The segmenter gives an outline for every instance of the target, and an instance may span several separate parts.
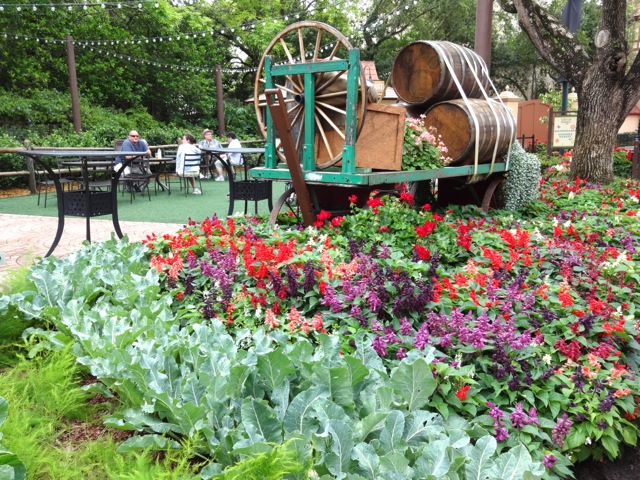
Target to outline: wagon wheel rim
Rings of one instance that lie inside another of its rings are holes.
[[[491,210],[496,210],[502,208],[504,205],[501,197],[506,179],[501,176],[492,180],[487,187],[487,188],[483,197],[481,208],[486,214]]]
[[[269,222],[272,225],[277,224],[279,215],[284,214],[292,216],[296,218],[296,225],[304,225],[301,211],[295,197],[295,189],[292,187],[285,190],[285,192],[276,200],[270,213]]]
[[[263,96],[266,84],[264,73],[265,58],[271,55],[273,63],[305,63],[338,59],[353,47],[345,36],[332,26],[317,21],[302,21],[288,26],[271,41],[260,60],[254,85],[254,105],[260,133],[266,140],[266,101]],[[346,71],[320,73],[316,74],[315,100],[314,113],[318,143],[317,149],[323,149],[329,160],[315,165],[317,169],[325,169],[338,163],[342,157],[342,147],[331,146],[329,137],[336,134],[345,140],[345,126],[340,124],[346,119],[346,86],[342,89],[340,85],[341,75],[346,74]],[[283,77],[283,81],[275,82],[275,87],[281,89],[286,96],[285,102],[291,123],[296,150],[300,153],[304,139],[304,103],[300,101],[304,92],[303,75],[288,75]],[[356,111],[356,139],[362,129],[366,112],[367,88],[364,73],[361,68],[358,90],[358,103]],[[282,161],[286,160],[276,140],[276,153]]]

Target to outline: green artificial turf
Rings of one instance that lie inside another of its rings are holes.
[[[176,223],[185,223],[190,218],[196,221],[200,221],[215,214],[219,217],[225,218],[228,212],[229,204],[229,186],[228,182],[216,182],[212,180],[202,180],[202,195],[185,195],[179,188],[179,183],[175,179],[172,183],[172,191],[171,195],[159,189],[156,195],[153,183],[151,187],[151,202],[148,197],[138,194],[131,204],[129,194],[118,194],[118,212],[120,221],[134,221]],[[41,198],[40,205],[37,205],[37,195],[5,198],[0,199],[0,213],[8,213],[26,215],[49,216],[57,216],[57,203],[55,193],[49,192],[47,207],[44,207],[44,198]],[[273,202],[284,192],[284,182],[273,182]],[[269,214],[267,200],[258,202],[258,214]],[[235,201],[234,212],[244,213],[244,201]],[[249,202],[247,213],[253,216],[255,202]],[[94,218],[111,219],[111,214]]]

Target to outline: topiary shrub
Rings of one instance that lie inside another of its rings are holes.
[[[534,154],[525,152],[521,145],[515,142],[511,150],[509,168],[505,190],[505,208],[511,210],[516,210],[537,199],[538,195],[539,185],[541,179],[540,166],[540,159]]]

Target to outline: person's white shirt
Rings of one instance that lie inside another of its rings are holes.
[[[227,155],[231,166],[239,166],[243,165],[242,153],[231,153]],[[229,143],[227,148],[231,149],[238,148],[236,149],[242,148],[240,141],[237,139],[232,139]]]
[[[182,143],[178,148],[176,155],[176,173],[179,175],[183,175],[183,170],[184,166],[185,156],[187,154],[191,155],[194,154],[200,155],[201,152],[197,145],[188,143]],[[199,173],[199,166],[195,165],[193,166],[187,166],[184,172],[184,176],[197,176]]]

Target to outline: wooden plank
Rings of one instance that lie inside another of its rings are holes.
[[[371,168],[377,170],[399,171],[402,167],[402,152],[404,137],[404,128],[406,113],[406,109],[403,107],[374,103],[367,105],[367,111],[362,130],[356,141],[356,168]],[[334,130],[326,131],[329,144],[333,152],[341,152],[345,140]],[[316,134],[316,163],[320,164],[331,160],[319,134]]]

